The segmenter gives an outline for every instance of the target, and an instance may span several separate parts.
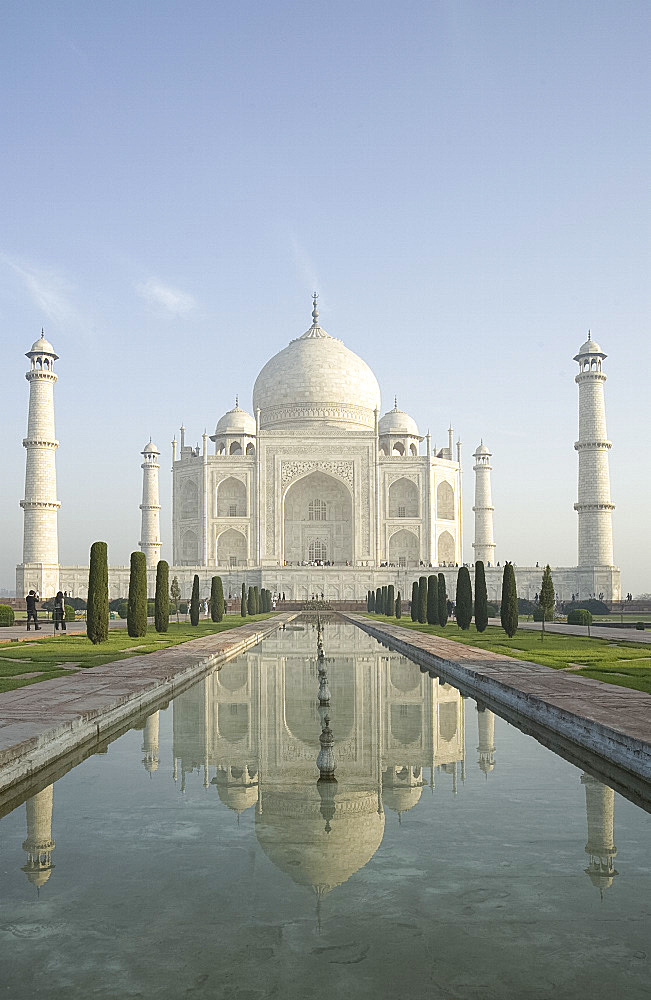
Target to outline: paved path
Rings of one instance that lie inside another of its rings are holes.
[[[281,614],[273,617],[186,642],[158,651],[117,661],[0,694],[0,791],[34,774],[43,767],[84,743],[97,739],[146,706],[169,698],[225,659],[253,645],[284,622],[294,618],[296,614]]]
[[[66,634],[61,631],[54,632],[54,622],[41,619],[39,623],[41,627],[40,631],[27,631],[25,623],[0,628],[0,645],[5,642],[39,639],[54,635],[77,634],[86,632],[86,620],[78,620],[66,623]],[[126,628],[126,619],[110,619],[108,628]],[[152,622],[153,618],[147,619]]]
[[[476,696],[509,709],[581,747],[595,753],[647,782],[651,781],[651,695],[597,681],[572,673],[486,651],[402,627],[377,622],[362,615],[350,614],[346,618],[428,668],[444,674],[454,683],[458,681]]]
[[[602,639],[610,641],[622,641],[646,644],[651,643],[651,631],[643,631],[632,628],[619,628],[591,626],[591,638]],[[583,626],[570,625],[563,623],[546,623],[545,630],[560,634],[587,637],[587,628]],[[540,632],[541,628],[540,623],[532,622],[520,622],[518,627],[523,629]],[[496,618],[491,624],[500,624]]]

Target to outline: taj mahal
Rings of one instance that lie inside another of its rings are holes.
[[[484,561],[489,598],[500,598],[502,571],[499,560],[517,557],[517,553],[499,553],[494,539],[490,449],[481,441],[474,453],[474,536],[471,549],[464,547],[462,509],[462,446],[450,427],[440,448],[397,403],[382,415],[380,387],[372,369],[355,353],[321,327],[315,293],[310,327],[264,364],[253,385],[253,415],[237,404],[218,419],[213,435],[204,432],[201,446],[186,445],[186,428],[172,441],[172,535],[170,575],[178,578],[184,596],[189,595],[194,574],[199,574],[202,594],[208,592],[212,575],[221,575],[226,593],[238,594],[241,584],[264,587],[291,600],[305,600],[316,594],[335,601],[361,600],[367,591],[391,582],[407,598],[414,580],[434,567],[445,574],[449,593],[454,596],[457,566]],[[602,362],[607,356],[590,336],[575,356],[579,394],[578,475],[578,564],[553,569],[557,598],[601,596],[606,600],[620,599],[619,571],[614,565],[610,487]],[[30,395],[26,450],[23,557],[16,574],[17,595],[34,588],[45,598],[62,589],[75,596],[87,596],[88,567],[59,565],[54,398],[56,351],[43,334],[28,350]],[[141,537],[132,544],[145,552],[152,595],[157,562],[161,558],[160,451],[150,440],[142,451]],[[541,568],[515,566],[519,596],[532,598],[540,588]],[[110,598],[126,596],[130,569],[122,565],[109,567]]]

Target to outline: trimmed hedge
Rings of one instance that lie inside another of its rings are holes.
[[[443,573],[438,573],[438,624],[442,627],[446,627],[448,616],[446,585],[445,577]]]
[[[593,617],[590,611],[584,608],[578,608],[573,610],[568,614],[567,619],[568,624],[587,626],[592,625]]]
[[[426,623],[427,619],[427,578],[424,576],[420,576],[418,584],[418,619],[419,623]]]
[[[64,604],[64,619],[66,622],[75,621],[75,610],[70,604]]]
[[[6,627],[14,625],[15,615],[12,607],[4,604],[0,604],[0,627]]]
[[[210,606],[211,620],[214,622],[221,622],[224,615],[224,600],[222,579],[218,576],[213,576],[211,582],[211,589]]]

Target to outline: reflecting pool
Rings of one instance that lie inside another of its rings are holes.
[[[227,998],[396,997],[466,1000],[520,998],[648,997],[651,914],[650,816],[588,772],[581,771],[490,711],[351,625],[326,624],[323,632],[324,662],[317,658],[317,630],[299,621],[217,670],[49,784],[42,780],[28,798],[0,820],[0,996],[11,998]],[[334,737],[336,782],[320,780],[316,762],[326,714]],[[319,689],[329,692],[328,704],[319,705]]]

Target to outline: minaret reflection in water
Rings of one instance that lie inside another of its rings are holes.
[[[39,890],[49,879],[55,866],[52,861],[52,853],[56,845],[52,837],[53,786],[49,785],[26,801],[26,817],[27,835],[22,847],[27,853],[27,862],[22,868],[30,882]]]

